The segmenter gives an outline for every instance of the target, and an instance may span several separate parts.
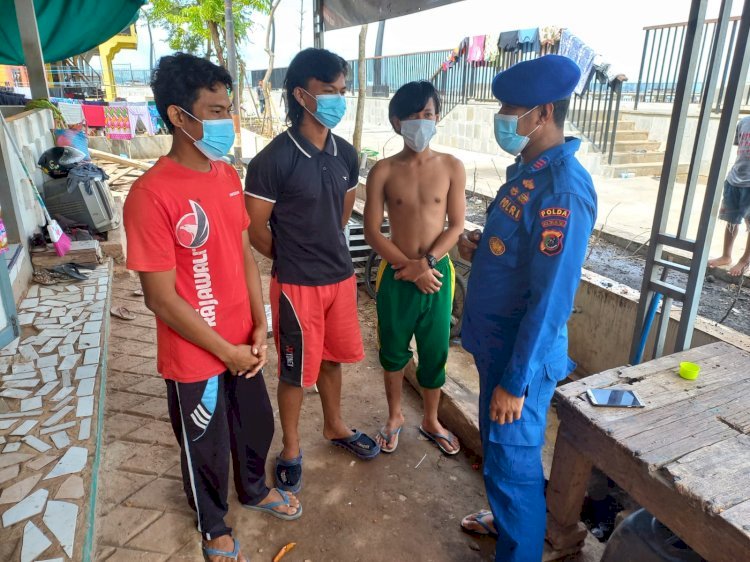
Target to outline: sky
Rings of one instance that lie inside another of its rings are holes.
[[[463,37],[517,29],[555,25],[568,28],[612,64],[613,69],[628,76],[631,82],[637,81],[644,37],[643,26],[682,22],[687,20],[691,0],[628,0],[616,2],[612,0],[525,0],[518,2],[503,0],[465,0],[449,5],[386,21],[383,48],[384,56],[457,47]],[[276,15],[276,67],[285,66],[300,49],[300,10],[303,11],[302,48],[312,47],[312,0],[281,0]],[[240,47],[249,69],[265,69],[268,59],[264,51],[266,16],[259,13],[252,31]],[[359,27],[325,33],[325,47],[348,59],[357,58]],[[138,51],[122,50],[115,60],[115,65],[128,64],[134,69],[149,69],[149,40],[145,23],[142,17],[138,24],[139,42]],[[163,29],[153,29],[155,58],[171,53]],[[377,24],[370,24],[367,37],[367,56],[374,55]],[[708,17],[717,17],[720,0],[709,0]],[[732,15],[741,15],[742,0],[733,0]]]

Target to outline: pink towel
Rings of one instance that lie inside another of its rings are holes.
[[[481,36],[475,36],[471,38],[470,43],[467,59],[468,62],[484,62],[485,46],[485,36],[483,35]]]

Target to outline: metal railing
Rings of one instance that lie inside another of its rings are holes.
[[[141,85],[146,86],[150,84],[151,72],[147,69],[133,69],[128,65],[113,65],[113,74],[115,85]]]
[[[590,76],[588,84],[581,95],[573,94],[568,113],[568,121],[600,152],[607,155],[608,164],[612,163],[618,124],[623,81],[617,78],[609,82],[607,75],[598,70],[594,70]]]
[[[665,25],[645,27],[645,33],[642,56],[634,104],[637,110],[638,102],[653,103],[672,103],[675,98],[676,88],[687,25],[685,22]],[[698,67],[693,83],[689,85],[691,96],[690,103],[701,103],[712,58],[712,50],[717,29],[717,20],[705,20],[697,63]],[[721,101],[725,90],[740,21],[740,16],[730,18],[728,30],[729,40],[722,44],[719,62],[721,69],[719,87],[715,100],[714,112],[721,108]],[[745,87],[744,104],[750,103],[750,88]]]

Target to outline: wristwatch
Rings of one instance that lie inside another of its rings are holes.
[[[427,254],[424,256],[427,261],[428,265],[430,269],[435,269],[437,265],[437,260],[434,256],[430,254]]]

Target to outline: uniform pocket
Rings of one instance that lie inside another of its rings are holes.
[[[517,265],[519,261],[519,245],[520,223],[513,220],[503,214],[501,210],[496,210],[492,219],[486,226],[480,243],[486,245],[490,255],[496,258],[496,263],[513,267]]]

